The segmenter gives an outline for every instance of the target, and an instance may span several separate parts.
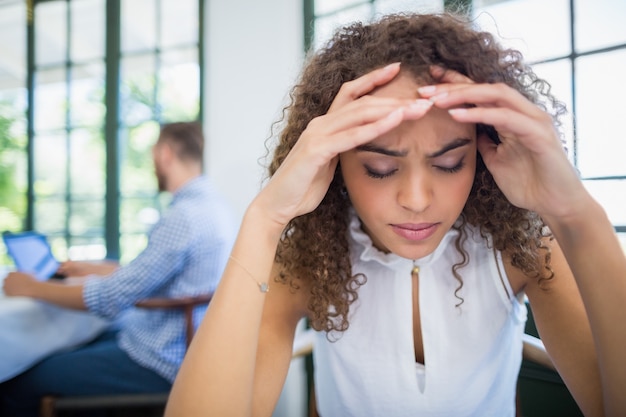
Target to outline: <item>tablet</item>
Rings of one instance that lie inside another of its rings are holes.
[[[17,271],[29,273],[36,277],[39,280],[44,281],[54,276],[60,265],[53,255],[49,244],[45,236],[39,233],[30,231],[18,233],[4,232],[3,238],[8,254],[15,264]]]

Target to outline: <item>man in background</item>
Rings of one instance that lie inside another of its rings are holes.
[[[86,275],[85,280],[77,284],[50,281],[42,282],[27,274],[16,272],[10,273],[4,280],[4,291],[7,296],[28,296],[71,309],[87,310],[112,321],[124,314],[118,329],[108,331],[92,342],[75,350],[52,355],[25,372],[0,385],[0,415],[15,416],[36,416],[41,397],[48,394],[63,395],[87,395],[162,392],[168,392],[186,351],[184,315],[181,311],[137,308],[135,302],[153,297],[166,298],[189,297],[214,291],[227,261],[236,232],[231,209],[206,176],[202,175],[204,140],[200,124],[195,123],[172,123],[162,127],[159,138],[152,151],[159,190],[174,194],[169,208],[150,232],[147,247],[129,265],[118,267],[113,264],[91,264],[83,262],[66,262],[59,271],[68,276]],[[194,317],[201,318],[205,307],[198,307]]]

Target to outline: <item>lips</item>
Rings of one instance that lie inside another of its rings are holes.
[[[408,240],[415,241],[419,241],[427,239],[435,233],[440,223],[421,223],[417,224],[407,223],[405,224],[392,224],[391,226],[393,231],[400,236]]]

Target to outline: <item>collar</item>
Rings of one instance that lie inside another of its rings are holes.
[[[351,209],[348,229],[350,238],[352,242],[352,246],[356,248],[355,254],[359,260],[364,262],[373,261],[385,266],[390,267],[401,265],[412,264],[414,260],[420,266],[430,264],[436,261],[446,249],[451,244],[458,234],[458,231],[454,229],[449,230],[435,250],[431,254],[415,260],[405,258],[393,253],[386,253],[381,251],[373,245],[371,238],[363,231],[362,224],[355,211]]]

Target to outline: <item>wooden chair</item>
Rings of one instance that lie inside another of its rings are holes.
[[[50,395],[42,397],[40,408],[40,417],[56,417],[61,413],[73,414],[73,412],[93,410],[105,410],[108,415],[132,415],[133,417],[162,415],[168,398],[169,392],[161,393],[122,394],[106,395],[80,396],[63,397]],[[194,332],[193,312],[196,306],[209,304],[213,294],[203,294],[192,297],[170,298],[152,298],[140,301],[135,305],[140,308],[155,309],[182,310],[185,318],[186,334],[186,347],[190,345]]]
[[[125,411],[133,413],[126,415],[135,417],[151,415],[147,414],[138,414],[136,410],[156,408],[155,416],[161,416],[168,398],[168,392],[158,394],[145,394],[75,397],[59,397],[47,396],[42,399],[42,408],[41,417],[57,417],[57,411],[69,411],[104,409]],[[185,312],[187,331],[187,346],[189,344],[193,335],[193,327],[192,314],[194,306],[209,303],[211,296],[206,295],[198,297],[185,299],[153,299],[142,301],[136,305],[146,308],[182,308]],[[523,364],[530,363],[539,369],[558,376],[553,363],[546,351],[542,341],[533,334],[526,333],[523,337]],[[293,358],[306,357],[310,364],[313,351],[313,331],[309,329],[300,333],[295,340],[293,350]],[[309,382],[308,417],[318,417],[315,400],[315,390],[313,384]],[[518,416],[524,415],[519,410],[529,402],[524,399],[520,400],[518,394]],[[534,326],[531,315],[527,331]],[[542,414],[556,417],[562,414],[547,414]],[[523,378],[524,364],[519,378]],[[535,394],[527,394],[530,398]],[[563,384],[562,390],[567,391]],[[311,374],[308,381],[312,381]],[[306,371],[311,372],[311,368]],[[528,400],[533,401],[533,397]]]

